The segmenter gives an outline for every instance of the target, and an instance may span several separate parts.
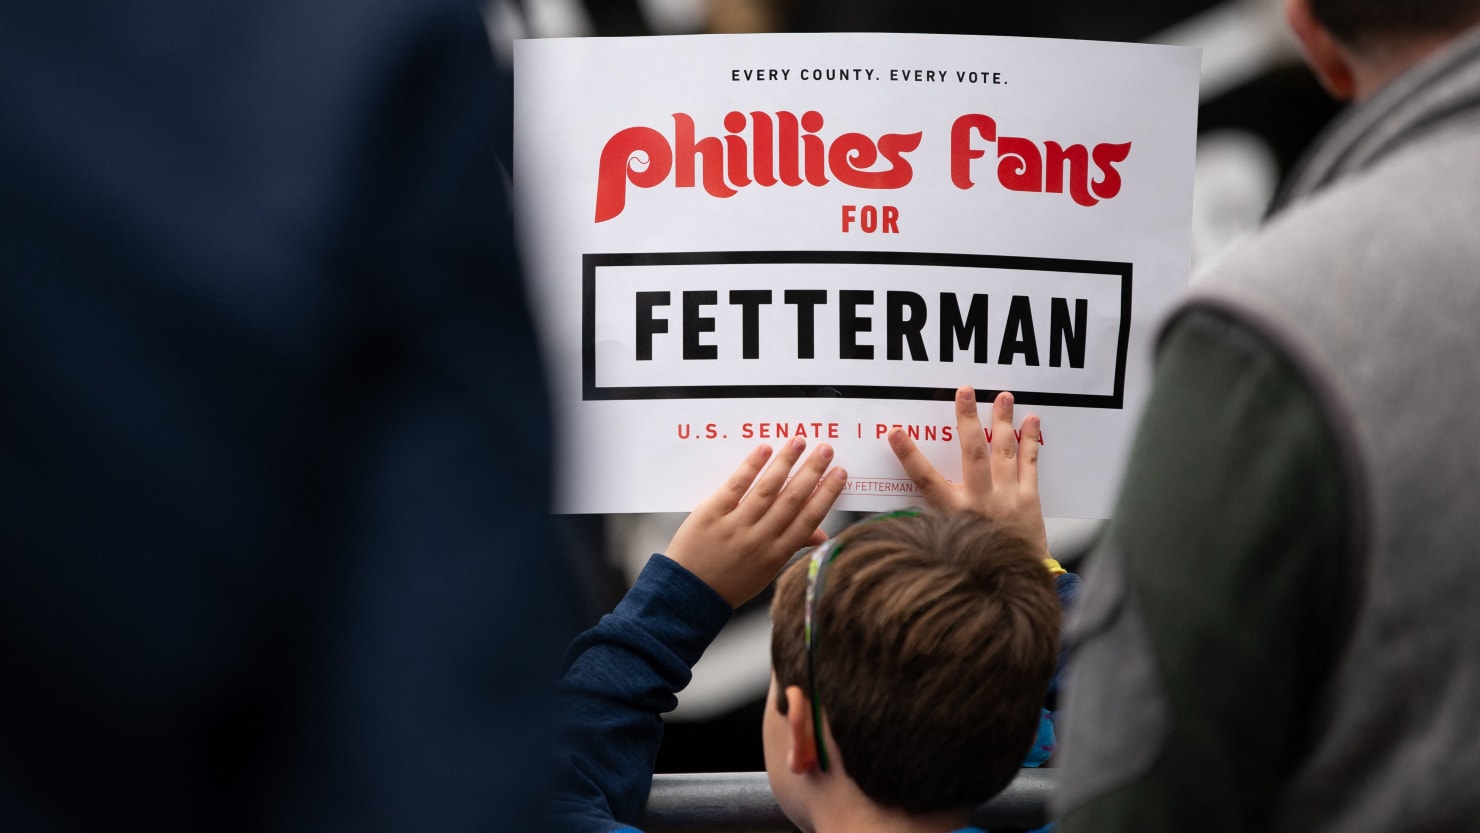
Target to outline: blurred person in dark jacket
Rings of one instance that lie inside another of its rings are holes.
[[[1474,232],[1480,194],[1480,0],[1288,0],[1288,16],[1312,67],[1331,93],[1356,104],[1316,143],[1286,185],[1265,227],[1213,263],[1163,328],[1155,380],[1112,523],[1085,576],[1061,736],[1060,832],[1474,830],[1480,809],[1474,778],[1480,770],[1480,579],[1480,446],[1474,436],[1479,409],[1480,238]]]
[[[0,830],[537,830],[543,806],[544,687],[576,623],[547,521],[549,415],[516,263],[503,177],[491,152],[509,112],[475,5],[462,0],[5,3],[0,9],[0,633]]]

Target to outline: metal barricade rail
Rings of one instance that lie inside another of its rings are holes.
[[[649,833],[789,833],[794,829],[775,802],[764,772],[730,773],[656,774],[640,827]],[[1045,824],[1048,819],[1048,803],[1054,787],[1055,773],[1050,769],[1024,769],[1004,791],[977,809],[972,818],[973,824],[986,830],[1026,830]]]

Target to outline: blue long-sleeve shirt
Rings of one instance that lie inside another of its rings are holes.
[[[672,710],[677,702],[675,694],[689,683],[692,667],[733,614],[729,604],[696,576],[663,555],[654,555],[617,608],[570,645],[560,690],[561,747],[554,813],[557,831],[596,833],[635,829],[617,819],[635,820],[647,799],[662,734],[661,714]]]

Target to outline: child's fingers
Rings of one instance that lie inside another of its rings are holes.
[[[771,534],[779,534],[782,530],[787,529],[813,493],[834,455],[833,449],[825,443],[820,445],[802,462],[783,489],[780,495],[759,524]]]
[[[822,544],[828,537],[820,528],[821,523],[836,501],[847,482],[847,472],[841,468],[834,468],[823,476],[784,532],[783,541],[788,542],[787,555],[804,546]]]
[[[721,487],[697,507],[695,511],[708,510],[720,515],[727,514],[735,508],[751,487],[773,451],[768,444],[762,444],[751,450],[738,468],[734,470]]]
[[[994,483],[1001,485],[1015,484],[1018,479],[1018,445],[1013,426],[1013,395],[1005,391],[998,395],[993,405],[992,418],[991,477]]]
[[[1020,451],[1021,463],[1019,467],[1018,476],[1020,485],[1036,494],[1038,487],[1038,461],[1041,445],[1041,422],[1035,414],[1024,418],[1022,430],[1022,442]]]
[[[962,457],[963,482],[970,494],[983,494],[990,491],[992,474],[989,464],[990,451],[979,415],[975,389],[971,386],[962,386],[956,391],[955,406],[960,448]]]
[[[806,446],[805,439],[793,438],[783,445],[736,509],[737,518],[746,524],[753,524],[764,516],[785,485],[792,468]]]
[[[890,431],[887,438],[891,449],[899,460],[905,472],[917,486],[921,495],[929,505],[938,509],[951,509],[954,505],[952,484],[941,475],[903,430],[897,428]]]

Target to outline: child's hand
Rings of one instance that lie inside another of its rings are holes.
[[[772,450],[767,444],[757,447],[719,490],[703,501],[682,524],[669,545],[666,555],[699,577],[735,608],[761,592],[799,548],[827,540],[819,525],[846,484],[846,473],[838,467],[824,473],[834,453],[829,445],[820,445],[804,462],[787,484],[787,476],[807,445],[803,439],[792,439],[782,447],[775,460],[756,479]]]
[[[1030,415],[1023,419],[1021,445],[1013,431],[1013,395],[1004,391],[996,397],[992,414],[992,444],[988,445],[978,414],[974,388],[965,386],[958,389],[955,397],[958,433],[962,456],[963,484],[953,484],[941,475],[903,430],[895,428],[887,435],[891,448],[930,506],[943,510],[970,510],[1017,527],[1048,556],[1046,534],[1038,491],[1038,458],[1041,442],[1041,427],[1038,417]]]

